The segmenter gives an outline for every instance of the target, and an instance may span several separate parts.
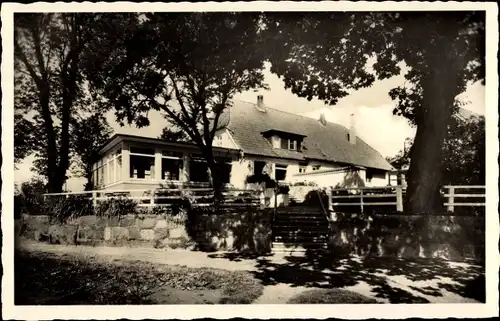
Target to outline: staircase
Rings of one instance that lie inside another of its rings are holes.
[[[302,252],[308,249],[318,250],[327,248],[329,229],[329,223],[321,208],[297,207],[289,207],[277,208],[273,223],[273,246],[272,248],[273,252]]]

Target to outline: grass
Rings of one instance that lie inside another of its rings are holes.
[[[143,262],[107,261],[95,258],[83,258],[67,255],[57,255],[38,252],[17,252],[15,258],[15,305],[57,305],[96,304],[100,305],[113,304],[192,304],[203,303],[244,304],[250,303],[262,294],[263,287],[250,273],[239,271],[235,272],[209,268],[193,268],[155,264]]]
[[[379,303],[375,300],[362,295],[355,292],[350,291],[341,289],[319,289],[317,290],[311,290],[303,292],[291,298],[287,303],[290,304],[340,304],[371,303]]]

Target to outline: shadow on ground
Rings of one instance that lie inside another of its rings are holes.
[[[256,256],[233,253],[208,255],[213,258],[225,258],[232,261],[254,260],[256,269],[253,273],[264,285],[285,284],[292,286],[300,286],[322,288],[339,288],[353,286],[361,282],[365,282],[369,285],[376,298],[386,299],[391,303],[426,303],[430,302],[425,297],[416,295],[395,285],[390,279],[408,279],[403,286],[425,296],[442,296],[442,290],[446,290],[466,298],[474,299],[480,302],[485,302],[485,286],[484,267],[472,263],[466,264],[456,264],[440,259],[423,259],[371,258],[360,259],[352,258],[335,259],[326,252],[309,251],[303,256],[287,256],[283,262],[274,262],[271,256]]]

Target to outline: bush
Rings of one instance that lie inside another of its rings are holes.
[[[129,214],[134,214],[138,213],[138,209],[137,202],[131,199],[125,198],[110,198],[112,199],[105,200],[98,203],[95,210],[95,215],[99,216],[118,217]]]
[[[74,196],[70,196],[52,197],[46,201],[46,202],[43,206],[43,212],[50,217],[55,220],[60,222],[64,222],[70,219],[82,216],[93,215],[94,211],[92,203],[92,200],[82,196]]]
[[[312,290],[306,291],[302,293],[291,298],[287,303],[290,304],[341,304],[372,303],[377,303],[377,301],[368,297],[362,295],[358,293],[346,290],[340,289],[322,289],[318,290]]]
[[[21,213],[26,213],[32,215],[44,214],[40,212],[44,205],[44,199],[43,194],[47,193],[46,185],[40,178],[34,178],[28,182],[22,183],[19,189],[16,193],[14,199],[15,217],[20,216]]]
[[[247,177],[245,181],[248,184],[259,184],[263,183],[265,184],[265,188],[274,188],[277,186],[276,181],[271,178],[268,174],[264,174],[260,173],[262,174],[256,174],[248,176]]]
[[[287,185],[279,185],[277,188],[277,194],[288,194],[290,190],[290,187]]]

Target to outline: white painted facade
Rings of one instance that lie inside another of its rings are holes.
[[[191,182],[190,166],[196,166],[197,162],[192,162],[191,156],[197,153],[196,146],[185,145],[165,146],[149,143],[123,140],[109,148],[104,154],[102,158],[94,167],[94,181],[99,188],[108,189],[152,189],[167,185]],[[228,129],[221,129],[216,135],[213,147],[226,149],[225,154],[220,156],[229,157],[231,167],[229,177],[229,184],[236,188],[248,188],[247,178],[255,174],[255,166],[260,164],[263,173],[268,174],[272,179],[293,185],[299,183],[306,185],[312,183],[319,187],[389,186],[389,175],[387,171],[360,168],[355,171],[349,169],[344,165],[328,162],[311,160],[307,162],[297,160],[238,153],[239,148]],[[165,159],[173,160],[179,166],[173,169],[164,164]],[[137,172],[133,167],[132,163],[137,161],[138,157],[142,158],[140,168]],[[134,150],[134,146],[137,149],[148,149],[150,154],[142,154]],[[273,144],[280,144],[279,139],[272,139]],[[208,182],[202,179],[194,182]]]

